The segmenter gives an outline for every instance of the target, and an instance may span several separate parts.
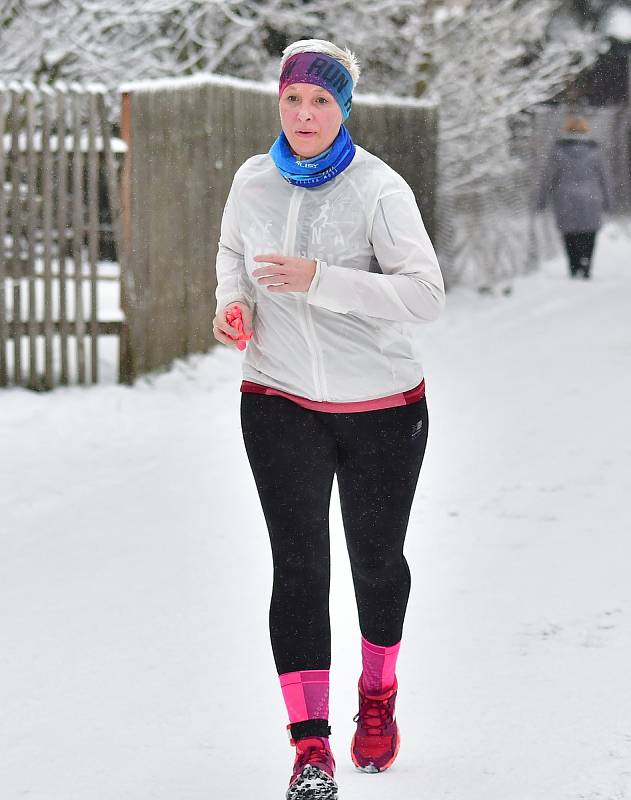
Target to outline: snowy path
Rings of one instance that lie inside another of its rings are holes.
[[[631,242],[609,227],[599,241],[593,283],[568,281],[561,262],[550,262],[540,274],[518,280],[513,297],[493,299],[455,290],[444,318],[424,331],[431,422],[430,443],[407,539],[413,586],[400,663],[402,754],[390,772],[372,777],[353,772],[348,756],[359,664],[358,633],[335,493],[332,504],[334,657],[331,712],[341,800],[618,800],[631,796],[631,510],[631,419]],[[63,390],[43,397],[16,390],[0,394],[0,792],[1,800],[278,800],[283,797],[292,757],[266,629],[271,564],[263,520],[242,445],[238,421],[239,354],[220,349],[132,390],[118,386]]]

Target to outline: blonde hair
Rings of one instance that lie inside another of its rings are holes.
[[[284,49],[282,58],[280,64],[280,73],[282,74],[283,68],[287,60],[291,57],[299,53],[308,52],[314,52],[326,54],[339,62],[350,73],[353,83],[353,89],[357,84],[360,77],[360,64],[355,54],[347,48],[341,49],[334,44],[328,41],[319,39],[308,39],[294,42],[289,45]]]
[[[569,133],[588,133],[590,129],[588,124],[584,117],[574,114],[568,117],[565,122],[563,128],[564,132]]]

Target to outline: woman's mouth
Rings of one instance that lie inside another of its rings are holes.
[[[306,130],[298,130],[297,132],[296,130],[296,135],[306,137],[311,137],[316,135],[316,131]]]

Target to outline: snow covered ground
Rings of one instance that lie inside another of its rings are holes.
[[[549,262],[539,274],[517,280],[512,297],[482,297],[464,289],[452,291],[444,318],[422,330],[431,420],[430,443],[409,529],[407,550],[414,582],[399,667],[402,747],[398,763],[383,776],[354,773],[348,756],[359,664],[359,636],[336,493],[332,500],[333,580],[331,603],[334,635],[331,712],[341,800],[618,800],[631,797],[631,422],[631,240],[609,225],[598,243],[593,282],[569,282],[561,259]],[[15,389],[0,393],[0,798],[4,800],[277,800],[284,797],[292,756],[266,629],[271,566],[266,530],[241,440],[239,421],[240,353],[218,347],[210,356],[195,358],[132,389],[115,385],[64,389],[42,396]]]

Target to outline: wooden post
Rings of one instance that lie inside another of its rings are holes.
[[[68,248],[67,243],[67,207],[68,185],[68,165],[66,149],[66,106],[67,90],[65,84],[59,83],[54,86],[57,93],[57,210],[59,297],[59,309],[60,381],[61,385],[67,385],[69,381],[69,369],[67,309],[67,292],[66,277]]]
[[[113,232],[120,272],[121,304],[125,317],[120,333],[119,352],[119,379],[121,383],[133,383],[134,373],[129,346],[129,332],[127,316],[130,301],[134,302],[134,286],[133,277],[129,271],[128,249],[129,241],[129,226],[128,187],[129,181],[125,179],[125,171],[121,180],[121,189],[117,176],[117,166],[112,152],[109,122],[104,93],[98,95],[98,111],[103,141],[103,154]],[[129,99],[126,93],[123,97],[123,107],[121,117],[121,133],[128,147],[130,139],[129,120]],[[124,163],[128,166],[129,150]],[[123,170],[129,169],[126,165]]]
[[[26,279],[27,278],[29,360],[28,371],[28,386],[32,389],[38,389],[38,366],[36,325],[37,315],[36,276],[35,261],[36,255],[35,239],[37,227],[37,217],[36,196],[37,192],[36,157],[34,136],[35,126],[35,86],[26,84],[25,89],[26,121],[26,151],[27,173],[27,222],[26,226],[27,246]]]
[[[8,328],[6,314],[5,279],[6,275],[5,248],[6,216],[5,187],[5,175],[6,165],[4,141],[6,105],[6,87],[0,81],[0,387],[7,386],[8,382],[6,349],[8,336]]]
[[[73,213],[72,217],[73,237],[73,254],[75,289],[75,307],[74,312],[76,336],[77,378],[79,384],[86,384],[85,343],[82,249],[85,228],[83,198],[83,170],[81,144],[81,128],[82,124],[81,113],[82,88],[75,83],[71,88],[72,106],[72,133],[74,144],[73,152],[72,177]]]
[[[44,386],[49,390],[53,388],[54,382],[53,359],[53,329],[52,264],[52,222],[53,200],[53,166],[50,140],[51,132],[50,97],[55,95],[47,85],[40,86],[41,96],[42,132],[42,206],[44,290]]]
[[[21,87],[12,83],[11,90],[11,218],[10,233],[12,242],[11,259],[13,291],[12,304],[12,319],[14,323],[21,322],[21,259],[22,213],[20,196],[22,180],[20,167],[21,159],[19,138],[21,121]],[[13,337],[13,383],[18,386],[22,384],[21,336],[17,328]]]
[[[92,90],[89,95],[88,161],[88,247],[90,271],[90,352],[91,376],[92,383],[98,383],[98,323],[97,288],[99,216],[98,207],[99,161],[96,146],[97,106],[97,97]]]

